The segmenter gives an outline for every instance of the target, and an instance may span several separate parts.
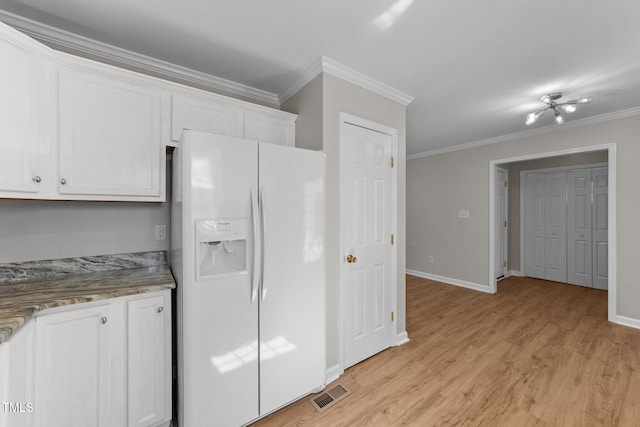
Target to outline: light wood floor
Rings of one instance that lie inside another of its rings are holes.
[[[532,279],[512,277],[499,282],[497,294],[491,295],[407,275],[407,330],[411,341],[403,346],[391,348],[350,368],[336,381],[351,390],[353,394],[319,414],[305,398],[257,422],[253,426],[307,425],[312,426],[385,426],[392,425],[447,426],[640,426],[640,331],[607,322],[607,294],[603,291]]]

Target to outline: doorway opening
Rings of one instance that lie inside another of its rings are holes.
[[[489,229],[490,233],[489,268],[489,280],[490,292],[497,292],[497,277],[499,273],[496,263],[497,244],[500,244],[497,227],[497,217],[500,215],[496,192],[496,182],[499,178],[499,169],[507,169],[509,173],[511,192],[510,191],[509,215],[511,223],[509,227],[508,266],[506,276],[513,275],[521,275],[523,270],[523,235],[520,225],[523,209],[520,199],[520,172],[529,169],[550,169],[562,166],[576,166],[590,164],[605,164],[608,168],[607,176],[608,184],[608,204],[606,208],[606,213],[608,222],[606,260],[608,276],[608,320],[617,322],[616,292],[617,274],[616,267],[617,251],[616,238],[617,234],[616,225],[616,178],[617,174],[616,153],[616,143],[514,157],[490,161],[490,196]],[[517,192],[518,198],[510,197]]]

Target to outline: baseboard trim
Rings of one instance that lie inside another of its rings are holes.
[[[619,324],[625,326],[631,327],[636,329],[640,329],[640,319],[636,319],[624,316],[616,315],[611,321],[614,323]]]
[[[406,331],[404,331],[402,332],[397,334],[396,339],[396,344],[394,345],[399,346],[408,343],[410,340]]]
[[[418,271],[414,270],[407,269],[406,274],[441,282],[453,285],[470,289],[487,293],[492,293],[489,286],[466,281],[432,274]]]
[[[336,380],[341,376],[344,371],[341,369],[339,364],[327,368],[326,373],[326,384],[330,384],[332,382]]]
[[[510,277],[513,276],[518,277],[522,277],[522,273],[520,271],[516,270],[510,270],[509,272],[508,270],[506,277]]]

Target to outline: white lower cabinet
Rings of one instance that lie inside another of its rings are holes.
[[[34,415],[36,427],[169,426],[171,418],[171,313],[170,290],[65,307],[64,311],[40,315],[36,320],[35,380]]]
[[[170,296],[168,292],[149,296],[129,299],[126,303],[127,315],[127,381],[128,399],[127,418],[129,427],[137,427],[159,425],[171,418],[171,323]]]
[[[107,303],[99,306],[93,306],[40,316],[36,320],[36,347],[35,426],[61,427],[106,426],[111,425],[111,404],[109,400],[110,392],[114,380],[111,366],[113,354],[113,327],[109,322],[111,318],[111,304]]]
[[[25,427],[32,426],[35,407],[33,403],[34,357],[35,333],[35,324],[31,321],[21,329],[20,333],[15,335],[7,342],[0,345],[0,427]]]

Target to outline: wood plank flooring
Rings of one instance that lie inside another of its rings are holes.
[[[403,346],[391,348],[350,368],[336,381],[351,390],[353,394],[319,414],[305,398],[257,422],[252,426],[396,426],[640,426],[640,331],[607,322],[607,292],[534,279],[513,277],[499,281],[497,294],[491,295],[407,275],[407,330],[411,341]]]

